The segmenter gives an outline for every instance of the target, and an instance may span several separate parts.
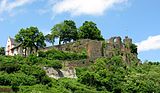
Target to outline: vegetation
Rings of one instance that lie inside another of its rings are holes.
[[[63,22],[55,25],[53,27],[51,30],[51,34],[47,34],[45,37],[47,42],[52,43],[50,44],[54,45],[55,39],[58,38],[59,38],[59,44],[60,44],[62,43],[60,42],[65,43],[78,40],[79,39],[85,39],[100,40],[104,40],[101,34],[101,32],[96,25],[96,24],[91,21],[85,21],[82,26],[78,29],[76,26],[75,22],[71,20],[64,20]]]
[[[49,34],[45,37],[48,37],[49,41],[49,42],[54,41],[55,38],[59,37],[59,43],[60,45],[62,41],[64,43],[71,42],[73,40],[74,41],[78,39],[77,37],[78,37],[76,25],[74,21],[70,20],[64,20],[64,22],[57,24],[54,26],[53,27],[51,30],[51,34]]]
[[[101,34],[101,32],[96,25],[96,24],[91,21],[85,21],[81,27],[79,29],[79,38],[82,39],[86,39],[99,40],[103,40],[103,38]]]
[[[20,42],[20,46],[24,49],[25,49],[25,54],[26,56],[26,52],[29,51],[30,54],[32,54],[34,49],[37,51],[39,48],[44,48],[42,47],[46,46],[45,41],[44,43],[45,38],[42,32],[39,32],[38,28],[36,27],[32,27],[24,29],[22,28],[19,32],[15,37],[15,39],[19,44]]]
[[[131,51],[131,53],[136,54],[138,54],[137,50],[137,46],[134,44],[133,43],[130,47]]]
[[[55,36],[51,34],[47,34],[45,37],[45,41],[46,41],[52,44],[53,46],[55,41]]]
[[[126,64],[119,55],[115,57],[111,58],[103,58],[97,59],[96,63],[89,67],[85,68],[78,68],[77,71],[78,77],[78,81],[82,83],[83,84],[96,88],[97,91],[106,91],[116,93],[155,93],[159,93],[160,91],[160,84],[159,80],[160,81],[158,77],[160,76],[159,70],[160,66],[160,64],[149,63],[145,63],[137,65],[136,66],[134,62],[131,64]]]
[[[0,55],[5,55],[5,47],[0,47]]]
[[[51,79],[46,76],[45,72],[41,67],[36,65],[35,63],[31,64],[28,64],[30,63],[26,61],[30,59],[28,56],[28,58],[24,58],[19,56],[9,57],[0,56],[0,85],[3,86],[24,86],[29,85],[29,86],[37,84],[41,84],[45,85],[50,83],[48,82],[51,82]]]
[[[96,60],[96,62],[89,66],[85,67],[77,67],[76,69],[78,78],[77,79],[73,79],[63,78],[56,80],[47,76],[45,72],[42,68],[45,66],[52,67],[56,69],[60,69],[64,67],[61,63],[61,59],[57,59],[57,57],[53,57],[52,59],[48,59],[48,58],[49,57],[40,55],[42,56],[37,57],[36,55],[31,55],[28,57],[23,58],[25,57],[18,56],[10,57],[0,56],[0,84],[3,89],[11,89],[16,92],[21,93],[41,92],[42,93],[133,93],[131,92],[138,93],[159,93],[160,91],[160,78],[159,80],[160,74],[160,63],[156,62],[149,62],[147,61],[142,64],[136,65],[137,62],[132,62],[131,64],[127,64],[127,63],[123,61],[121,56],[117,56],[110,58],[100,58]],[[56,51],[60,53],[62,52],[60,51],[54,50],[50,50],[53,51],[48,53],[46,52],[45,51],[45,55],[49,55]]]
[[[57,24],[52,28],[52,33],[47,35],[44,37],[42,32],[39,32],[38,27],[32,27],[20,30],[16,36],[16,41],[20,43],[19,47],[20,45],[24,49],[26,55],[26,51],[30,51],[31,55],[24,57],[18,55],[14,56],[4,56],[4,48],[0,48],[0,91],[7,91],[19,93],[160,93],[160,62],[151,62],[147,61],[143,63],[138,62],[132,58],[129,63],[125,62],[121,55],[114,56],[110,58],[97,58],[94,62],[90,62],[90,66],[76,67],[76,71],[77,79],[61,78],[57,80],[48,76],[47,75],[43,68],[46,67],[51,67],[57,70],[65,68],[62,62],[67,60],[68,61],[78,61],[83,59],[87,59],[87,54],[83,51],[79,53],[61,51],[54,49],[49,50],[45,52],[40,50],[37,54],[32,52],[35,48],[36,51],[40,48],[45,46],[44,40],[54,44],[54,39],[59,38],[61,42],[67,43],[79,39],[84,39],[103,40],[103,38],[100,31],[97,27],[95,23],[87,21],[77,30],[75,23],[71,20],[65,20],[63,23]],[[131,53],[138,54],[136,45],[132,44],[132,45],[126,47],[131,49]],[[126,57],[131,57],[131,54]],[[103,43],[103,47],[106,45]]]
[[[61,28],[60,35],[61,38],[60,41],[61,39],[64,43],[71,42],[72,39],[74,41],[78,39],[77,37],[78,33],[77,35],[77,29],[74,21],[70,20],[66,20],[61,24],[62,26],[62,30]]]
[[[44,57],[50,60],[58,60],[56,59],[61,60],[75,60],[86,59],[87,58],[87,54],[83,52],[81,53],[68,52],[56,50],[57,49],[53,49],[51,50],[50,50],[46,52],[41,51],[37,54],[39,54],[39,57]]]

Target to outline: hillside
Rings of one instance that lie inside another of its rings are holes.
[[[118,46],[116,42],[113,44],[114,48],[110,48],[110,53],[114,54],[111,56],[103,55],[109,53],[105,46],[112,46],[110,42],[103,43],[105,42],[100,42],[101,45],[97,46],[93,44],[98,44],[99,41],[89,40],[82,40],[84,41],[79,41],[59,46],[51,47],[46,50],[42,50],[38,52],[38,56],[35,54],[30,55],[27,57],[23,57],[18,55],[16,56],[0,56],[0,92],[4,92],[31,93],[86,93],[133,93],[131,92],[138,93],[159,93],[160,91],[160,63],[148,62],[140,63],[138,58],[136,57],[137,53],[134,49],[127,47],[128,50],[126,51]],[[94,55],[96,49],[93,47],[102,47],[100,53],[102,53],[101,56]],[[75,78],[68,76],[68,73],[65,78],[63,74],[69,71],[73,74],[77,74]],[[50,74],[54,77],[52,77],[50,76],[48,71],[45,69],[52,68],[55,72]],[[59,76],[59,79],[53,76]],[[83,47],[87,45],[89,47]]]

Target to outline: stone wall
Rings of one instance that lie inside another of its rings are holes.
[[[64,51],[67,51],[79,53],[83,51],[85,51],[87,53],[88,57],[89,60],[93,60],[97,58],[102,57],[102,42],[100,41],[94,40],[84,39],[82,40],[78,40],[78,41],[66,44],[60,45],[55,46],[56,49]]]
[[[122,56],[123,60],[128,63],[131,63],[131,61],[136,61],[138,62],[139,60],[137,56],[137,54],[135,54],[131,53],[131,49],[130,47],[133,43],[132,44],[132,39],[127,36],[123,39],[123,43],[121,37],[112,37],[108,40],[107,40],[104,48],[103,49],[104,53],[104,57],[109,57],[118,56],[118,55]]]
[[[124,37],[126,38],[122,41],[121,37],[112,37],[108,40],[104,41],[91,40],[87,39],[79,40],[78,41],[66,44],[58,45],[51,47],[49,47],[42,50],[45,51],[55,48],[62,51],[68,51],[72,52],[79,53],[83,51],[87,51],[86,52],[88,56],[88,59],[80,60],[64,61],[63,63],[64,67],[67,67],[64,69],[58,70],[48,67],[44,67],[44,69],[49,77],[55,78],[57,79],[62,77],[73,78],[77,78],[75,69],[73,68],[75,67],[84,66],[82,67],[90,65],[91,61],[95,60],[97,58],[101,57],[105,57],[110,58],[114,56],[122,56],[123,60],[128,63],[131,63],[133,61],[139,62],[139,60],[136,54],[131,53],[131,51],[130,47],[132,44],[132,39],[128,37]]]
[[[131,53],[131,51],[130,47],[132,44],[132,39],[126,36],[122,41],[121,37],[117,36],[118,37],[112,37],[108,40],[104,41],[100,41],[94,40],[84,39],[69,43],[60,45],[55,45],[57,46],[49,47],[42,50],[45,51],[46,51],[50,49],[55,48],[62,51],[68,51],[77,53],[81,53],[82,51],[87,53],[88,58],[87,58],[86,62],[93,61],[98,58],[101,57],[105,57],[109,58],[115,56],[121,55],[124,61],[128,62],[129,63],[130,63],[132,59],[137,59],[138,61],[137,54],[135,54]],[[75,63],[74,65],[76,65]]]

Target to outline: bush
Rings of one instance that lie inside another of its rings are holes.
[[[0,79],[0,85],[11,86],[27,85],[32,85],[36,84],[36,78],[30,75],[30,76],[27,75],[22,73],[18,73],[10,74],[4,73],[2,74],[1,72]]]
[[[39,62],[38,57],[34,54],[29,55],[26,59],[26,60],[29,65],[33,65]]]
[[[44,52],[40,51],[38,55],[40,56],[38,57],[48,58],[46,59],[53,60],[73,60],[86,59],[87,57],[86,52],[82,51],[82,53],[78,53],[68,52],[60,51],[55,49],[51,49],[53,50],[50,50],[46,52]]]
[[[20,70],[20,65],[18,63],[14,62],[1,62],[0,65],[0,71],[4,71],[8,73],[12,73],[17,71]]]
[[[47,66],[52,67],[55,69],[61,69],[62,67],[62,63],[59,61],[50,61],[49,65]]]

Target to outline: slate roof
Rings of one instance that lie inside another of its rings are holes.
[[[11,41],[11,44],[15,46],[11,49],[11,50],[16,48],[20,46],[21,44],[17,42],[16,42],[14,38],[9,37]]]
[[[16,46],[20,44],[14,40],[16,39],[9,37],[11,41],[11,44]]]

